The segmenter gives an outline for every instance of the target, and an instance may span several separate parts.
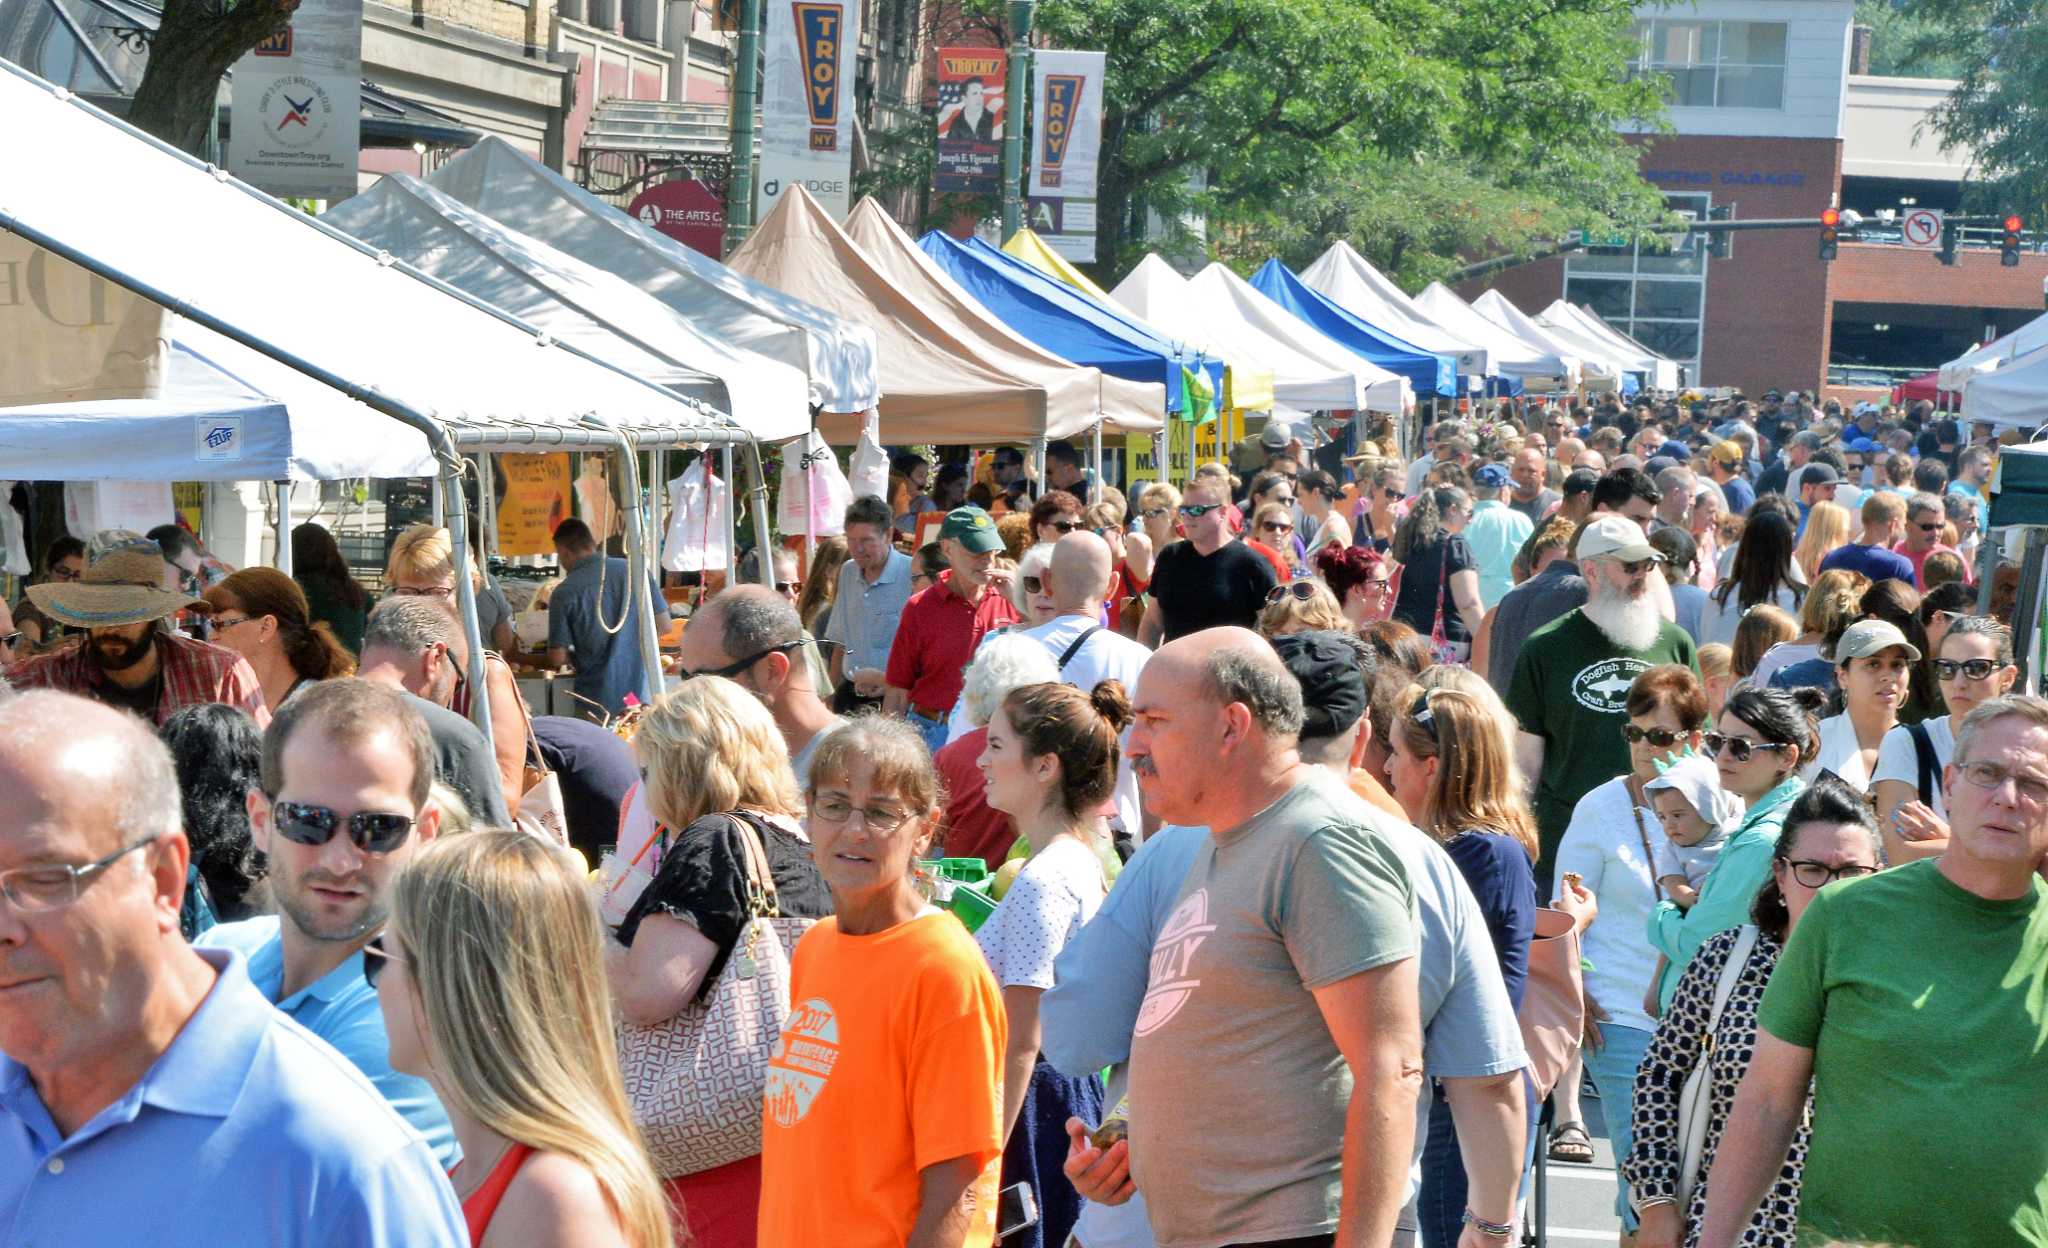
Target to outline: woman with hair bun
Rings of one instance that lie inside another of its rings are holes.
[[[1109,841],[1104,813],[1115,783],[1120,734],[1132,716],[1122,683],[1108,679],[1087,694],[1068,684],[1037,684],[1011,690],[989,722],[987,744],[979,760],[989,805],[1010,815],[1031,852],[995,912],[976,934],[1002,992],[1008,1024],[1003,1086],[1005,1146],[1002,1185],[1029,1183],[1042,1212],[1039,1226],[1007,1242],[1049,1248],[1064,1245],[1080,1213],[1081,1200],[1061,1170],[1069,1148],[1065,1122],[1072,1116],[1091,1123],[1102,1120],[1103,1086],[1097,1075],[1077,1080],[1061,1073],[1041,1057],[1040,997],[1053,985],[1054,959],[1100,906],[1107,890],[1102,854]]]
[[[289,576],[272,568],[256,567],[234,572],[205,591],[213,626],[213,641],[244,656],[256,673],[267,709],[274,713],[301,684],[354,674],[356,661],[326,622],[314,622],[304,591]]]
[[[1314,556],[1315,568],[1336,598],[1354,630],[1387,618],[1392,605],[1391,586],[1391,567],[1378,551],[1366,544],[1323,548]]]

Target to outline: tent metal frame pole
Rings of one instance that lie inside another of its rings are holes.
[[[585,415],[585,421],[611,432],[621,443],[614,454],[624,478],[620,495],[627,514],[621,517],[628,567],[624,611],[633,618],[636,644],[640,652],[643,670],[639,697],[650,704],[665,688],[660,666],[659,639],[654,627],[652,609],[635,610],[635,602],[647,594],[650,575],[646,550],[646,533],[638,447],[628,434],[608,418],[593,412]],[[599,558],[607,557],[600,547]]]
[[[277,505],[276,538],[276,553],[272,566],[289,577],[294,571],[290,539],[291,521],[292,484],[289,479],[275,482],[274,486]]]
[[[442,479],[438,476],[431,479],[430,492],[431,507],[430,514],[431,523],[437,528],[445,525],[446,502]]]
[[[1047,438],[1040,436],[1032,440],[1032,467],[1038,492],[1041,495],[1047,491],[1046,470]]]
[[[731,497],[726,516],[725,529],[725,549],[726,553],[725,584],[730,585],[735,582],[737,574],[737,528],[736,507],[738,496],[735,486],[732,449],[729,444],[720,448],[720,471]],[[761,499],[765,500],[767,491],[758,456],[755,463],[757,484]]]
[[[1105,484],[1103,473],[1103,422],[1098,420],[1093,428],[1091,435],[1091,451],[1093,482],[1091,496],[1087,501],[1090,506],[1102,500]]]
[[[478,470],[478,492],[481,529],[479,547],[484,560],[497,553],[497,510],[495,494],[495,454],[489,451],[480,451],[476,459]]]

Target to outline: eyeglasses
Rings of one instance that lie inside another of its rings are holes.
[[[1359,583],[1357,587],[1358,591],[1365,594],[1375,596],[1383,595],[1390,591],[1391,585],[1390,578],[1369,578]]]
[[[1668,748],[1682,742],[1689,734],[1685,731],[1661,729],[1645,729],[1633,724],[1624,724],[1620,730],[1629,744],[1640,744],[1646,741],[1656,748]]]
[[[1916,526],[1920,531],[1930,533],[1939,531],[1943,525],[1938,523],[1917,523]]]
[[[212,627],[217,633],[250,621],[253,617],[243,615],[231,617],[216,616],[212,618]]]
[[[2048,782],[2021,777],[2002,765],[1985,761],[1973,761],[1959,765],[1959,770],[1965,779],[1978,788],[1993,790],[2000,788],[2009,777],[2014,781],[2016,792],[2022,803],[2036,807],[2048,804]]]
[[[392,593],[397,596],[418,597],[433,597],[444,598],[454,595],[454,586],[408,587],[393,587]]]
[[[79,580],[83,571],[61,564],[52,567],[48,572],[52,580],[63,582],[71,582]]]
[[[893,832],[917,816],[915,812],[887,807],[875,807],[857,808],[843,797],[828,796],[815,799],[809,808],[812,819],[835,825],[847,824],[857,813],[870,832],[884,835]]]
[[[1265,601],[1267,605],[1276,605],[1291,597],[1300,602],[1306,603],[1315,596],[1315,582],[1303,580],[1276,586],[1267,593]]]
[[[389,963],[408,961],[403,956],[384,947],[381,933],[364,947],[363,973],[366,984],[375,990]]]
[[[71,905],[91,880],[125,855],[161,839],[160,835],[153,835],[127,845],[102,858],[88,864],[45,865],[26,867],[0,873],[0,893],[17,912],[25,913],[54,911]]]
[[[1410,718],[1419,727],[1430,734],[1433,738],[1437,736],[1434,714],[1429,704],[1431,694],[1426,690],[1410,708]]]
[[[1032,595],[1037,595],[1045,592],[1043,586],[1043,578],[1039,575],[1027,575],[1020,578],[1021,585],[1025,593]]]
[[[1785,743],[1762,742],[1740,737],[1731,737],[1712,732],[1704,734],[1702,740],[1705,751],[1711,757],[1718,758],[1725,747],[1733,760],[1739,763],[1749,761],[1754,751],[1781,751],[1790,747]]]
[[[0,649],[12,649],[20,644],[23,634],[20,630],[0,635]]]
[[[1062,519],[1048,521],[1039,527],[1050,527],[1062,534],[1068,534],[1085,527],[1085,522],[1078,520],[1070,520]]]
[[[685,677],[713,676],[731,678],[744,671],[772,653],[788,652],[805,644],[804,640],[800,638],[793,641],[778,644],[764,649],[738,661],[716,669],[704,669],[687,672]]]
[[[1142,510],[1139,514],[1146,519],[1156,519],[1164,517],[1170,513],[1171,509],[1166,507],[1155,507]]]
[[[1977,658],[1962,661],[1937,659],[1933,663],[1934,672],[1940,680],[1954,680],[1960,675],[1972,680],[1983,680],[1990,676],[2002,666],[1994,659]]]
[[[1616,561],[1616,565],[1625,575],[1634,576],[1643,574],[1660,561],[1655,557],[1629,561]]]
[[[388,812],[362,811],[343,817],[330,808],[304,803],[285,801],[273,805],[273,823],[279,833],[294,843],[314,847],[325,846],[342,826],[346,827],[349,838],[360,852],[370,854],[387,854],[404,843],[414,824],[413,816]]]
[[[1291,522],[1277,521],[1268,521],[1259,525],[1262,531],[1285,533],[1291,533],[1294,527]]]
[[[1222,507],[1224,504],[1216,503],[1214,504],[1183,504],[1178,509],[1180,515],[1185,518],[1192,519],[1198,519]]]
[[[1808,888],[1821,888],[1837,879],[1849,879],[1876,874],[1878,867],[1861,864],[1846,864],[1836,867],[1814,860],[1786,860],[1795,881]]]

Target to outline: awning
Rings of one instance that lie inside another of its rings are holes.
[[[1274,367],[1276,400],[1301,409],[1405,411],[1413,405],[1413,390],[1408,381],[1365,360],[1298,319],[1252,287],[1220,262],[1212,263],[1187,282],[1190,293],[1203,303],[1205,317],[1224,326],[1232,340],[1253,344],[1254,353]]]
[[[1490,364],[1499,374],[1528,383],[1540,383],[1559,390],[1576,390],[1580,380],[1580,361],[1530,342],[1479,313],[1441,283],[1433,283],[1414,299],[1419,309],[1438,324],[1459,337],[1486,348]]]
[[[1583,384],[1591,391],[1620,390],[1625,370],[1607,345],[1588,341],[1580,335],[1543,326],[1495,289],[1488,289],[1472,302],[1471,307],[1481,315],[1524,340],[1550,351],[1565,359],[1576,358],[1580,364]]]
[[[1593,342],[1606,345],[1631,372],[1641,374],[1652,388],[1667,391],[1679,389],[1679,364],[1653,351],[1611,326],[1590,309],[1573,305],[1559,298],[1535,318],[1540,324],[1573,331]]]
[[[1423,350],[1453,357],[1460,375],[1478,377],[1498,374],[1485,345],[1469,341],[1440,324],[1344,241],[1339,240],[1299,275],[1303,282],[1358,317]]]
[[[1275,257],[1255,272],[1250,284],[1288,312],[1348,350],[1380,368],[1406,378],[1416,392],[1451,397],[1456,395],[1456,366],[1452,357],[1422,350],[1356,316],[1306,284]]]
[[[2012,365],[2018,359],[2048,345],[2048,316],[2042,316],[2026,323],[2011,333],[1986,343],[1944,364],[1937,370],[1940,389],[1963,392],[1973,379]]]

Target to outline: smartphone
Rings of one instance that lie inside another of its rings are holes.
[[[1040,1215],[1034,1193],[1027,1183],[1019,1183],[1000,1191],[998,1199],[997,1237],[999,1241],[1017,1232],[1038,1225]]]

